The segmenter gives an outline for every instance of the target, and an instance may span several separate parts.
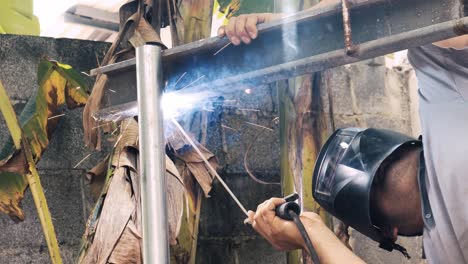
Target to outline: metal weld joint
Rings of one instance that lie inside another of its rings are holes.
[[[342,11],[343,23],[344,39],[345,51],[348,56],[352,55],[356,51],[356,47],[353,44],[352,38],[352,34],[351,21],[349,7],[350,9],[350,4],[349,0],[342,0]]]
[[[468,34],[468,28],[462,20],[458,20],[455,25],[454,27],[454,31],[457,35],[461,36],[462,35]]]

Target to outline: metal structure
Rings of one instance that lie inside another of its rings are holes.
[[[139,140],[141,185],[142,223],[143,247],[143,257],[144,263],[169,263],[168,229],[167,216],[165,164],[166,155],[165,152],[165,143],[163,123],[163,114],[161,106],[161,99],[163,83],[162,75],[161,52],[161,47],[154,45],[145,45],[136,48],[136,60],[139,119]]]
[[[219,52],[220,49],[228,44],[228,39],[215,37],[165,50],[162,54],[164,74],[168,89],[180,89],[190,85],[186,89],[196,90],[211,89],[224,89],[230,91],[241,84],[255,86],[307,73],[319,71],[355,62],[468,33],[468,0],[346,0],[349,14],[348,25],[344,24],[342,5],[297,13],[290,17],[259,26],[260,32],[259,36],[252,44],[236,47],[229,45]],[[135,58],[92,70],[90,74],[105,73],[110,77],[110,84],[117,93],[109,94],[112,106],[136,100],[135,73]],[[347,39],[351,40],[346,50],[344,28],[349,27]],[[349,49],[352,44],[352,53]],[[182,79],[176,82],[183,75]]]
[[[217,92],[231,92],[238,87],[254,86],[347,64],[453,37],[468,33],[468,0],[343,0],[341,4],[318,10],[301,12],[281,20],[259,26],[260,35],[252,44],[235,47],[225,38],[216,37],[180,46],[160,52],[159,47],[146,45],[137,49],[137,58],[102,67],[91,71],[92,76],[100,73],[109,75],[109,86],[114,91],[107,95],[112,105],[121,105],[98,112],[96,118],[116,121],[131,116],[139,115],[140,137],[140,158],[142,174],[143,248],[145,263],[168,263],[167,232],[165,194],[164,144],[160,98],[164,81],[167,85],[167,89],[188,89],[193,92],[203,90],[217,89]]]

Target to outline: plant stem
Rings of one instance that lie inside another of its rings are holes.
[[[58,244],[51,216],[40,180],[40,179],[28,140],[24,137],[16,115],[13,110],[12,104],[7,95],[6,90],[0,82],[0,109],[4,117],[7,121],[8,127],[14,142],[20,142],[28,163],[29,172],[26,176],[37,210],[49,251],[50,256],[53,264],[62,264],[62,261]]]

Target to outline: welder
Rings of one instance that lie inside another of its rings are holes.
[[[390,250],[396,249],[406,254],[405,249],[395,243],[398,235],[415,236],[423,234],[424,252],[429,263],[468,263],[468,207],[466,203],[468,196],[468,163],[466,158],[468,144],[468,34],[419,47],[408,49],[408,58],[416,73],[419,85],[419,111],[421,120],[422,140],[416,140],[391,131],[374,129],[363,130],[355,129],[339,129],[329,140],[322,150],[314,172],[313,187],[314,198],[328,211],[363,234],[379,242],[381,247]],[[277,217],[274,209],[285,201],[280,198],[272,198],[259,205],[256,212],[248,212],[254,228],[276,248],[284,250],[307,248],[295,224]],[[334,234],[324,224],[318,215],[306,211],[300,216],[321,263],[362,263],[363,261],[342,244]],[[257,24],[271,21],[286,16],[281,14],[264,13],[244,15],[233,18],[217,31],[220,36],[226,35],[234,45],[248,44],[258,36]],[[320,8],[330,5],[340,5],[340,0],[324,0],[312,8]]]

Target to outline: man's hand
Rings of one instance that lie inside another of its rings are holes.
[[[291,221],[286,221],[280,218],[275,215],[275,208],[285,202],[285,200],[281,198],[271,198],[258,206],[256,212],[250,211],[248,212],[250,221],[254,229],[273,245],[276,249],[281,250],[305,249],[305,244],[299,231],[295,224]],[[315,223],[322,223],[321,219],[317,214],[308,212],[301,214],[301,220],[306,227],[314,224]]]
[[[221,26],[218,30],[218,36],[222,37],[226,35],[234,45],[238,45],[242,42],[248,45],[252,40],[257,38],[258,34],[257,24],[264,23],[268,22],[273,20],[282,18],[284,15],[280,14],[266,13],[259,13],[255,14],[241,15],[237,17],[232,17],[226,26]]]

